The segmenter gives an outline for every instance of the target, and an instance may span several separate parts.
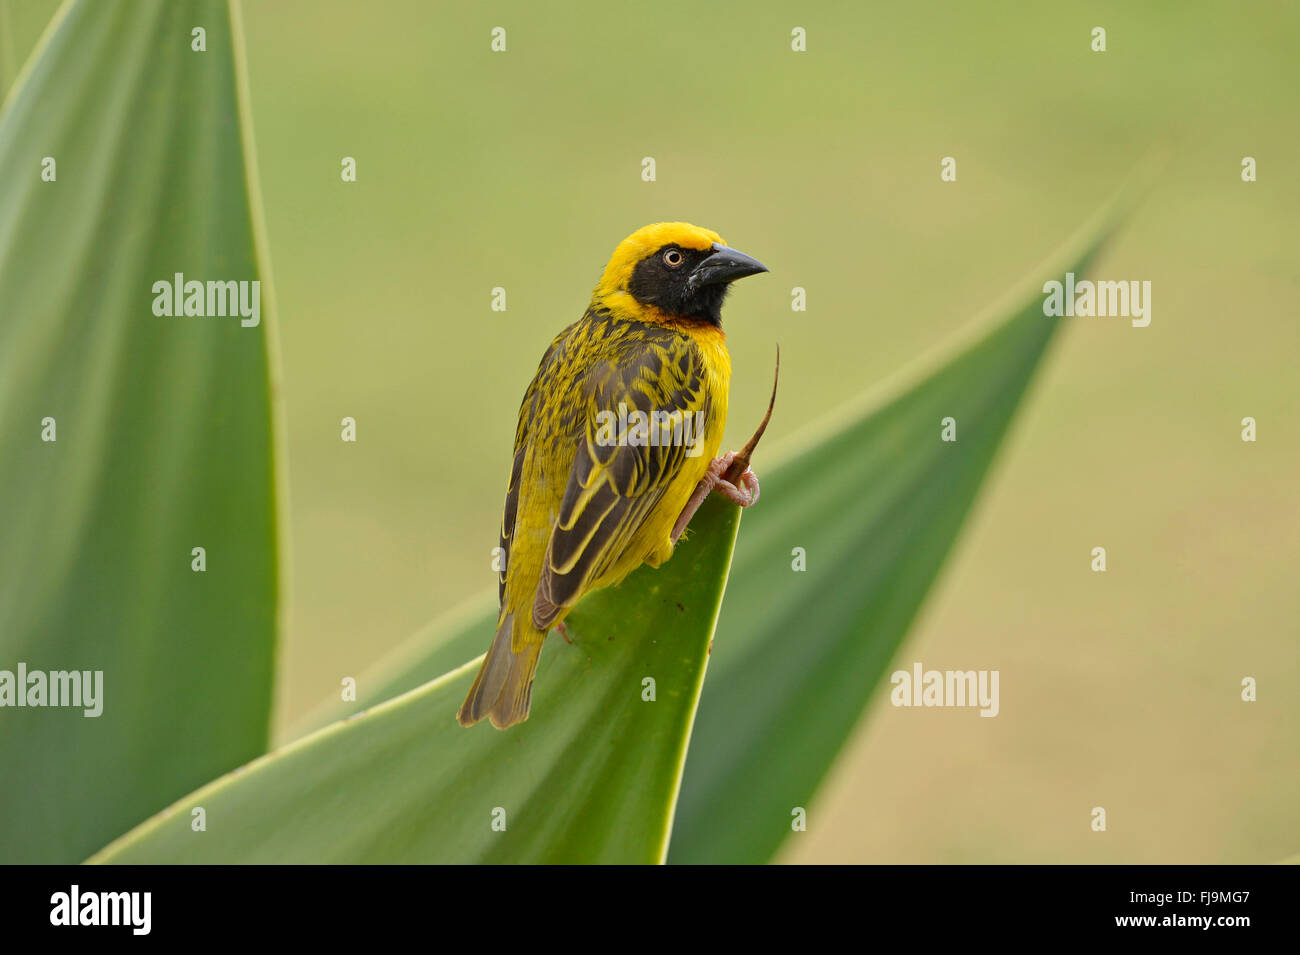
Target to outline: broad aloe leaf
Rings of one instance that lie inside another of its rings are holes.
[[[89,860],[103,863],[184,862],[658,862],[664,857],[680,775],[739,521],[737,508],[715,498],[702,507],[678,553],[660,569],[641,568],[618,588],[591,594],[568,619],[573,646],[552,635],[542,657],[529,721],[507,731],[459,727],[454,715],[472,681],[478,659],[345,722],[335,723],[189,796]],[[489,619],[463,637],[485,646],[492,631]],[[207,832],[191,830],[196,806],[206,812]],[[646,678],[654,679],[654,701],[646,701]],[[504,820],[504,832],[493,828],[494,819]]]
[[[804,437],[802,445],[775,468],[762,468],[763,500],[746,517],[721,618],[712,667],[697,716],[669,856],[671,862],[767,861],[790,831],[791,809],[806,807],[880,681],[944,561],[1018,404],[1060,322],[1042,315],[1040,283],[1071,268],[1081,274],[1126,201],[1112,201],[1071,245],[1077,252],[1059,254],[1023,288],[928,360],[902,374],[903,382],[865,395],[862,404]],[[490,610],[470,608],[450,627],[426,629],[361,687],[363,706],[403,692],[466,659],[490,625]],[[941,420],[956,418],[958,441],[940,441]],[[308,726],[343,713],[334,704],[311,716]],[[806,553],[806,571],[791,569],[796,546]],[[623,784],[611,775],[611,791]]]
[[[9,0],[0,0],[0,98],[4,95],[13,81],[16,70],[15,62],[17,57],[9,4]]]
[[[807,807],[890,664],[957,536],[998,446],[1061,320],[1043,317],[1041,293],[902,391],[850,414],[763,477],[766,508],[756,507],[736,552],[733,588],[719,628],[715,666],[698,714],[669,858],[673,863],[750,863],[767,861],[790,832],[794,807]],[[942,421],[955,419],[956,442],[941,441]],[[795,548],[802,548],[807,570],[794,571]],[[1090,252],[1072,265],[1077,274],[1086,268]]]
[[[239,33],[225,2],[81,2],[66,3],[0,115],[0,580],[0,669],[102,671],[102,716],[87,719],[79,708],[0,708],[0,862],[75,862],[191,789],[266,751],[278,608],[268,276],[260,266]],[[180,272],[189,280],[262,281],[260,325],[243,327],[240,318],[155,316],[153,285]],[[195,27],[206,30],[206,53],[190,49]],[[191,570],[195,547],[206,548],[206,572]],[[54,158],[54,181],[42,180],[44,157]]]

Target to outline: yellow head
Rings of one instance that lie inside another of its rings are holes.
[[[768,270],[758,261],[728,247],[717,233],[685,222],[663,222],[645,226],[624,239],[614,252],[593,295],[593,306],[627,319],[665,323],[698,322],[719,326],[721,305],[732,280]]]

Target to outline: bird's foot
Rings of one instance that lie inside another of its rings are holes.
[[[568,644],[572,645],[573,641],[569,636],[564,621],[559,621],[554,627]]]
[[[712,461],[708,471],[684,507],[673,527],[672,538],[674,542],[679,538],[700,506],[710,493],[717,492],[742,508],[750,507],[759,500],[760,488],[758,478],[751,468],[746,468],[735,485],[725,477],[738,453],[733,451]]]
[[[760,486],[756,473],[748,466],[740,476],[738,486],[727,479],[725,475],[731,467],[738,453],[733,451],[711,462],[709,474],[715,482],[712,489],[743,508],[751,506],[759,500]]]

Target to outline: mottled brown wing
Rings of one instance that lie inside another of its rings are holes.
[[[708,415],[711,410],[704,383],[702,357],[687,337],[666,332],[628,340],[616,359],[599,363],[590,374],[585,385],[586,426],[578,444],[557,519],[550,538],[532,612],[533,624],[544,631],[623,555],[645,519],[659,503],[666,489],[680,472],[689,450],[679,440],[657,441],[638,446],[636,428],[626,431],[626,441],[619,440],[617,427],[610,429],[610,422],[637,421],[633,412],[640,411],[651,421],[677,421],[683,414]]]
[[[519,502],[521,476],[530,438],[530,428],[536,419],[543,402],[543,390],[547,385],[552,362],[574,326],[569,325],[555,337],[541,359],[538,370],[521,403],[517,425],[511,471],[504,506],[499,539],[499,608],[504,600],[510,551],[512,546]]]

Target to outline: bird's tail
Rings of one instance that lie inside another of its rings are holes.
[[[517,652],[514,648],[514,612],[506,614],[500,623],[494,639],[477,676],[456,717],[462,726],[471,726],[487,716],[495,728],[504,729],[528,719],[533,681],[546,633],[540,632],[528,633]]]

